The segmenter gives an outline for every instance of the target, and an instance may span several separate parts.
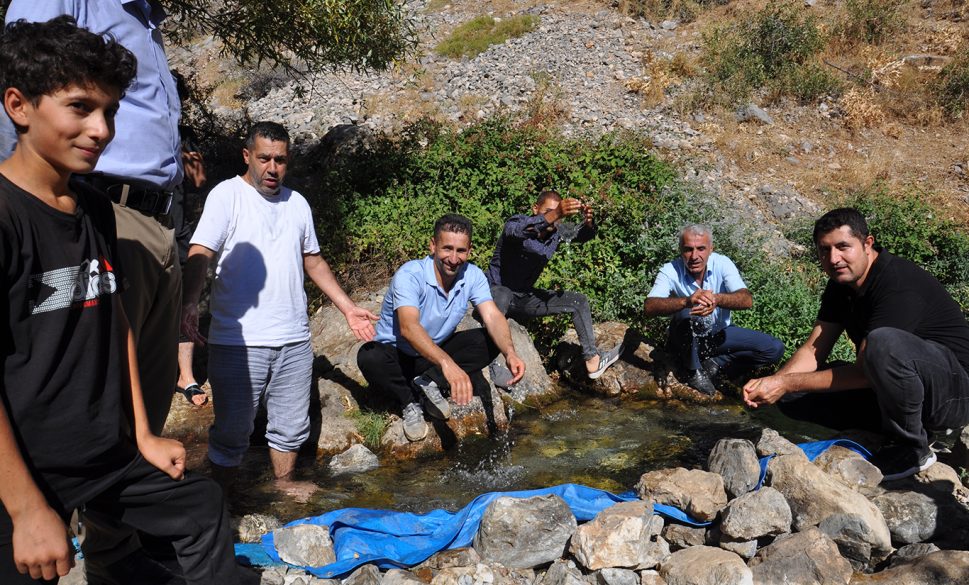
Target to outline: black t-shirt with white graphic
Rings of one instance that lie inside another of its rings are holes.
[[[0,176],[0,266],[6,312],[0,320],[0,346],[3,350],[3,386],[0,391],[21,452],[37,483],[53,507],[67,512],[112,485],[137,454],[124,413],[122,393],[128,391],[119,318],[114,303],[121,282],[116,270],[116,232],[113,212],[108,198],[78,181],[71,184],[79,204],[74,215],[58,211]]]

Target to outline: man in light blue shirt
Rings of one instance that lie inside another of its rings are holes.
[[[523,376],[525,367],[515,350],[506,319],[492,299],[488,283],[481,269],[467,261],[471,246],[471,222],[462,215],[447,214],[436,222],[430,244],[430,255],[404,264],[395,274],[384,298],[374,340],[363,345],[358,354],[358,366],[372,389],[392,395],[402,407],[404,435],[411,441],[422,440],[428,432],[423,409],[434,418],[448,420],[451,406],[440,390],[448,391],[457,405],[467,404],[472,398],[473,385],[469,373],[480,379],[480,371],[501,352],[513,377],[510,383],[515,383]],[[454,333],[467,311],[469,302],[477,308],[485,327]]]
[[[712,231],[704,225],[691,224],[680,231],[680,257],[662,266],[645,302],[645,311],[648,316],[672,316],[669,332],[668,347],[685,371],[687,384],[701,392],[712,395],[716,392],[715,380],[720,376],[734,378],[759,367],[778,362],[785,352],[783,343],[768,334],[731,325],[731,310],[751,309],[752,297],[733,262],[727,257],[713,252]]]

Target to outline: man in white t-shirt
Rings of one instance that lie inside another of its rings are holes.
[[[279,488],[300,498],[315,486],[293,481],[297,451],[309,436],[309,404],[313,356],[310,340],[304,284],[304,271],[343,313],[356,338],[367,341],[374,339],[376,315],[354,304],[340,286],[320,252],[309,205],[299,193],[282,186],[289,160],[289,134],[280,124],[260,121],[251,128],[242,154],[248,168],[245,174],[222,182],[210,192],[191,244],[184,274],[183,332],[198,344],[206,341],[198,333],[198,302],[208,263],[217,258],[210,305],[212,319],[209,335],[209,378],[212,385],[215,419],[210,430],[208,456],[220,476],[240,465],[249,445],[255,415],[261,401],[266,404],[268,423],[266,433],[272,466]]]

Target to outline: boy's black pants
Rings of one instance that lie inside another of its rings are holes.
[[[175,481],[141,457],[117,483],[87,503],[87,507],[117,518],[123,523],[143,532],[172,543],[186,582],[191,585],[212,584],[240,585],[244,579],[235,561],[232,537],[221,489],[214,481],[189,472],[182,481]],[[11,518],[0,505],[0,583],[7,585],[35,583],[40,582],[18,572],[13,560],[12,529]]]

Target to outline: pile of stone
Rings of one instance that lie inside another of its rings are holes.
[[[485,511],[472,548],[443,551],[413,569],[382,572],[372,565],[363,565],[340,583],[344,585],[398,585],[424,583],[435,585],[640,585],[843,584],[878,583],[933,585],[969,583],[969,551],[962,550],[969,542],[969,493],[952,468],[940,462],[912,478],[884,484],[880,472],[854,450],[833,446],[812,462],[795,446],[768,428],[757,442],[723,438],[710,453],[706,470],[677,468],[645,472],[636,486],[641,500],[616,504],[580,526],[563,499],[553,495],[521,499],[499,497]],[[334,559],[327,527],[276,528],[274,535],[279,555],[293,564],[322,565]],[[323,581],[293,568],[273,568],[263,572],[263,583],[276,585],[317,584]],[[654,504],[670,505],[709,525],[701,528],[665,520],[654,513]],[[761,488],[759,458],[771,455]]]

